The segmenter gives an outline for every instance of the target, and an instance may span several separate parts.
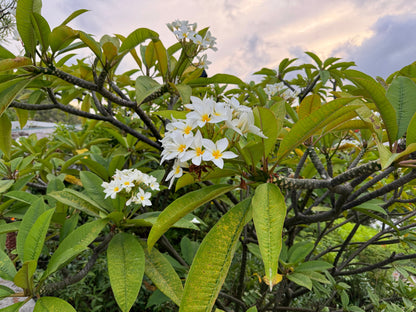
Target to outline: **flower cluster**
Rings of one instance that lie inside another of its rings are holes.
[[[171,187],[175,178],[179,178],[183,173],[183,168],[189,167],[188,160],[195,166],[200,166],[202,161],[211,162],[218,167],[222,169],[224,165],[224,159],[231,159],[239,156],[231,151],[226,151],[230,143],[226,137],[215,140],[215,137],[223,130],[230,129],[239,136],[246,137],[248,133],[252,133],[261,137],[266,138],[260,129],[254,125],[254,116],[251,108],[240,104],[237,98],[225,99],[225,102],[217,102],[210,98],[201,99],[192,95],[191,100],[192,104],[186,104],[185,107],[190,110],[185,119],[178,119],[172,118],[172,122],[167,125],[167,131],[164,138],[161,140],[163,149],[161,156],[161,164],[166,160],[175,159],[173,169],[168,175],[166,179],[170,181],[169,189]]]
[[[273,96],[278,95],[284,99],[288,101],[290,101],[297,97],[297,93],[296,91],[292,91],[285,86],[281,81],[280,83],[270,84],[266,85],[264,89],[265,93],[268,95],[269,99]]]
[[[208,30],[203,38],[196,30],[197,26],[196,22],[191,24],[187,21],[181,21],[177,20],[167,24],[168,28],[174,33],[178,40],[185,43],[186,41],[192,42],[198,46],[196,54],[202,51],[209,49],[216,51],[217,49],[215,46],[216,42],[216,38],[212,36]],[[197,67],[207,69],[208,65],[212,62],[207,61],[207,55],[205,54],[198,58]]]
[[[155,177],[146,174],[136,169],[127,169],[121,171],[117,169],[110,182],[103,182],[101,186],[104,188],[105,198],[110,197],[113,199],[119,194],[129,197],[125,205],[131,205],[132,203],[144,206],[151,206],[151,202],[150,200],[151,194],[148,190],[159,190],[159,185]]]

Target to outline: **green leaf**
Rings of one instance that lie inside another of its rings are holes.
[[[156,40],[155,42],[154,40],[154,45],[155,55],[158,62],[159,68],[159,70],[162,76],[164,81],[166,80],[168,71],[168,62],[167,53],[166,49],[163,44],[161,40]]]
[[[406,137],[406,146],[408,146],[412,143],[416,143],[416,115],[415,113],[409,123],[407,130]]]
[[[24,191],[11,191],[3,195],[27,204],[31,204],[38,199],[38,196],[32,194]]]
[[[159,111],[153,112],[153,114],[163,117],[167,119],[172,119],[172,117],[176,119],[186,119],[187,112],[183,111],[166,110],[163,110]]]
[[[148,242],[149,251],[159,238],[175,223],[180,219],[195,209],[212,200],[234,189],[236,186],[226,185],[212,185],[186,194],[173,202],[161,212],[156,222],[149,233]]]
[[[3,285],[0,285],[0,300],[5,298],[15,293],[13,290]],[[1,270],[0,272],[1,274]]]
[[[306,241],[302,241],[293,245],[289,250],[288,253],[288,259],[289,263],[294,264],[298,263],[304,260],[307,255],[313,250],[314,246],[314,244],[310,242]]]
[[[86,9],[80,9],[75,11],[62,22],[61,25],[65,25],[67,24],[75,18],[80,15],[84,13],[90,11]]]
[[[35,30],[35,35],[41,46],[43,54],[44,53],[45,53],[49,47],[49,36],[51,32],[50,26],[47,22],[44,17],[43,17],[39,14],[35,12],[33,12],[31,16],[34,32]]]
[[[183,104],[187,104],[190,103],[190,97],[192,94],[192,89],[189,85],[183,84],[175,84],[171,83],[170,86],[172,87],[178,92]],[[175,111],[173,112],[181,113],[185,113],[186,116],[186,112],[179,111]],[[170,115],[169,117],[166,118],[170,118]],[[186,117],[181,117],[184,118]]]
[[[300,144],[302,143],[316,132],[324,127],[339,116],[338,111],[343,107],[355,99],[356,98],[340,98],[329,102],[307,116],[295,123],[288,134],[283,139],[281,143],[276,157],[278,163],[289,153]]]
[[[50,46],[53,53],[54,53],[67,47],[78,37],[78,31],[75,30],[65,25],[60,25],[52,30],[49,37]]]
[[[33,260],[37,262],[37,261],[41,253],[49,226],[52,216],[56,209],[49,209],[41,214],[33,225],[26,238],[23,249],[23,255],[22,259],[24,262]]]
[[[281,276],[277,273],[278,269],[278,261],[282,246],[282,234],[286,213],[286,206],[284,197],[279,189],[275,184],[265,183],[258,186],[255,191],[252,202],[253,218],[263,262],[265,267],[265,273],[264,280],[267,285],[269,285],[271,291],[274,285],[281,281]]]
[[[0,150],[5,154],[7,158],[10,158],[11,148],[12,143],[11,130],[12,125],[8,115],[4,114],[5,115],[0,115]]]
[[[394,142],[397,136],[398,130],[397,120],[396,116],[396,112],[394,108],[386,96],[384,88],[371,77],[365,74],[358,71],[352,70],[346,70],[342,73],[344,73],[346,77],[357,85],[362,88],[369,93],[375,105],[376,105],[384,123],[388,136],[390,144]]]
[[[32,261],[28,261],[23,263],[21,268],[20,269],[16,274],[13,281],[15,285],[24,289],[25,290],[29,290],[30,293],[32,293],[33,285],[33,276],[35,272],[37,265],[37,261],[33,260]]]
[[[149,277],[157,288],[179,306],[180,304],[183,292],[183,286],[181,281],[178,275],[166,257],[162,254],[155,248],[149,253],[146,247],[146,242],[140,242],[144,250],[145,256],[145,273],[147,277]]]
[[[40,297],[36,302],[33,312],[76,312],[76,311],[69,303],[62,299],[55,297]]]
[[[385,215],[388,215],[388,213],[378,204],[371,203],[371,201],[367,201],[369,202],[366,202],[353,208],[359,211],[363,209],[366,210],[370,210],[378,212]]]
[[[41,280],[44,280],[48,276],[70,261],[76,256],[88,248],[88,245],[94,241],[107,223],[107,220],[103,219],[86,223],[79,227],[68,235],[60,244],[50,259],[47,268],[42,276]]]
[[[242,80],[235,76],[227,74],[217,74],[213,76],[208,78],[198,78],[191,81],[187,84],[194,87],[199,86],[204,86],[210,84],[216,84],[214,83],[221,84],[230,84],[243,85],[245,84]]]
[[[288,275],[286,275],[289,280],[295,283],[300,286],[302,286],[310,290],[312,290],[312,280],[307,275],[300,273],[292,273]]]
[[[13,180],[0,180],[0,193],[4,193],[5,192],[13,185],[15,181]]]
[[[109,275],[111,287],[115,298],[118,305],[123,312],[130,311],[138,295],[142,282],[145,266],[145,257],[143,249],[137,240],[133,235],[121,232],[114,236],[108,245],[107,254],[108,273]]]
[[[21,78],[13,80],[0,84],[0,116],[2,116],[6,109],[19,94],[33,79],[34,78],[29,78],[29,80],[26,76],[26,78]]]
[[[32,60],[30,58],[24,57],[15,57],[11,58],[0,60],[0,72],[5,71],[6,71],[18,68],[32,64]]]
[[[263,107],[259,106],[253,109],[253,113],[255,118],[255,124],[261,129],[263,133],[267,138],[262,138],[258,136],[255,136],[257,141],[262,141],[264,148],[264,155],[267,157],[274,149],[276,142],[278,134],[278,122],[274,114],[270,109]]]
[[[80,171],[80,178],[82,182],[84,188],[88,196],[91,200],[104,209],[109,212],[113,210],[111,200],[110,198],[105,199],[105,194],[101,185],[103,182],[103,180],[95,174],[89,171]]]
[[[409,78],[401,76],[395,79],[394,79],[387,91],[386,96],[395,110],[396,112],[398,128],[398,132],[395,139],[398,139],[402,137],[406,131],[410,122],[410,121],[416,112],[416,84]]]
[[[0,249],[0,277],[7,280],[13,281],[14,278],[16,274],[16,269],[14,265],[12,260],[10,258],[3,250],[4,249]]]
[[[322,67],[322,61],[320,59],[315,53],[311,52],[305,52],[305,54],[306,54],[312,58],[316,63],[321,70]]]
[[[302,272],[308,272],[315,271],[320,272],[324,271],[333,267],[332,265],[327,262],[319,260],[312,260],[314,261],[310,261],[302,263],[295,268],[295,272],[299,273]]]
[[[18,302],[16,303],[11,305],[7,307],[0,309],[0,312],[19,312],[20,308],[24,305],[25,302]]]
[[[46,206],[42,198],[36,198],[30,206],[23,217],[16,239],[16,246],[17,252],[21,260],[25,258],[24,253],[24,248],[26,240],[32,228],[38,219],[46,210]]]
[[[136,85],[135,83],[136,91],[136,101],[139,106],[148,96],[149,96],[155,92],[159,91],[162,87],[162,85],[158,83],[158,82],[147,76],[139,76],[136,80]]]
[[[0,59],[4,59],[15,58],[15,55],[1,45],[0,46]]]
[[[321,99],[319,95],[315,94],[311,94],[303,99],[299,106],[298,115],[300,120],[308,116],[313,112],[317,110],[321,107]]]
[[[194,312],[205,311],[211,311],[220,290],[228,272],[233,257],[235,252],[240,235],[245,225],[251,218],[250,199],[246,199],[229,210],[217,223],[204,238],[193,261],[186,281],[179,311],[190,311]]]
[[[72,189],[67,189],[60,191],[49,193],[48,195],[60,202],[65,204],[69,206],[84,212],[94,217],[100,217],[100,212],[108,215],[108,212],[92,199],[88,196]]]
[[[85,43],[98,58],[101,59],[102,55],[101,47],[100,45],[93,37],[86,33],[82,31],[78,31],[78,34],[81,41]]]
[[[257,308],[258,307],[254,306],[250,308],[245,312],[258,312]]]
[[[130,50],[134,48],[141,43],[148,39],[157,40],[159,37],[158,33],[146,28],[138,28],[130,34],[127,37],[122,43],[119,50],[120,53],[126,50]]]
[[[32,13],[36,13],[40,14],[42,5],[42,0],[18,0],[16,8],[16,23],[17,29],[23,42],[26,53],[30,57],[35,57],[35,51],[36,43],[35,32],[32,23],[32,18],[31,20]]]
[[[19,229],[21,223],[20,221],[16,221],[14,222],[3,224],[1,224],[0,233],[0,234],[4,234],[13,232],[17,232]]]

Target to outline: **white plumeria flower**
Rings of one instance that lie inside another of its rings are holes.
[[[151,193],[149,192],[145,192],[143,189],[139,188],[139,190],[137,194],[136,195],[136,201],[137,203],[142,205],[143,206],[151,206],[151,200],[150,202]]]
[[[213,108],[215,104],[214,100],[210,98],[205,98],[202,100],[196,97],[192,96],[191,97],[192,104],[186,104],[185,107],[194,111],[187,114],[187,119],[193,120],[196,122],[197,126],[202,128],[206,123],[212,123],[212,118]]]
[[[201,134],[199,130],[198,130],[194,136],[191,144],[190,145],[190,149],[186,152],[186,156],[184,158],[187,162],[190,158],[193,164],[198,166],[201,164],[202,158],[202,157],[205,152],[202,141],[203,141],[202,135]]]
[[[212,161],[215,165],[221,169],[223,168],[224,164],[223,158],[224,159],[229,159],[234,158],[239,156],[230,151],[225,151],[225,150],[228,146],[229,143],[227,138],[224,138],[219,140],[215,143],[208,139],[203,139],[203,143],[205,148],[206,148],[206,152],[203,154],[202,159],[206,161]]]
[[[176,120],[173,122],[169,123],[170,127],[172,127],[176,130],[180,131],[184,136],[184,137],[191,136],[192,136],[192,131],[197,125],[195,120],[189,119],[188,118],[184,120]]]
[[[217,123],[228,120],[232,118],[232,111],[230,106],[220,102],[219,102],[214,103],[214,104],[212,116],[212,122]]]
[[[166,160],[174,159],[175,158],[181,159],[185,154],[189,146],[192,141],[188,136],[186,137],[182,135],[179,131],[173,131],[170,137],[171,141],[165,144],[163,141],[163,145],[164,149],[161,154],[162,156],[161,163],[162,163]]]
[[[106,198],[110,196],[113,199],[115,199],[118,192],[119,193],[122,189],[118,180],[113,180],[109,182],[104,182],[100,185],[104,188],[105,198]]]
[[[194,224],[200,224],[201,223],[195,216],[190,222]]]
[[[209,65],[213,62],[208,61],[207,59],[207,55],[205,54],[200,57],[199,58],[197,65],[198,68],[208,69],[208,65]]]
[[[159,187],[160,187],[158,181],[157,183],[157,179],[155,177],[151,176],[148,175],[146,180],[145,183],[146,183],[148,187],[149,186],[151,190],[160,190]]]
[[[169,189],[171,188],[175,179],[180,177],[183,175],[183,171],[182,167],[186,167],[188,165],[184,162],[181,162],[177,160],[176,160],[173,166],[171,171],[169,173],[166,178],[166,182],[170,180]]]

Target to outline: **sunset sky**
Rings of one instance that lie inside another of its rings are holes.
[[[179,19],[198,23],[198,30],[209,25],[212,35],[217,38],[218,51],[208,51],[208,58],[212,63],[207,71],[210,76],[220,72],[236,75],[247,81],[253,78],[249,75],[263,67],[275,69],[283,58],[298,58],[309,61],[303,51],[313,51],[323,59],[332,56],[340,57],[347,61],[355,61],[359,69],[373,76],[378,75],[383,77],[416,60],[416,1],[410,0],[243,0],[236,1],[226,0],[163,1],[157,0],[136,1],[132,0],[71,0],[43,0],[42,14],[48,21],[52,28],[58,25],[73,11],[82,8],[92,10],[83,14],[69,24],[73,28],[83,30],[94,35],[97,40],[104,34],[121,34],[125,36],[139,27],[146,27],[158,32],[163,43],[168,46],[176,42],[174,35],[166,28],[166,23]]]

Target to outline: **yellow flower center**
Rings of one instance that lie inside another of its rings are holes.
[[[204,114],[203,116],[202,114],[202,121],[207,122],[209,122],[211,119],[208,114]]]
[[[175,171],[175,174],[179,174],[180,172],[180,167],[178,166]]]
[[[216,150],[212,152],[212,156],[216,159],[218,159],[222,157],[222,153],[218,150]]]
[[[186,134],[189,134],[191,132],[192,128],[192,127],[188,125],[188,127],[187,125],[184,129],[184,133]]]
[[[119,187],[114,187],[114,192],[118,192],[119,191]]]
[[[195,151],[196,155],[198,156],[202,156],[203,155],[205,151],[203,150],[201,149],[203,148],[197,147]]]
[[[183,152],[185,150],[186,146],[185,144],[180,144],[178,148],[179,153],[180,152]]]

